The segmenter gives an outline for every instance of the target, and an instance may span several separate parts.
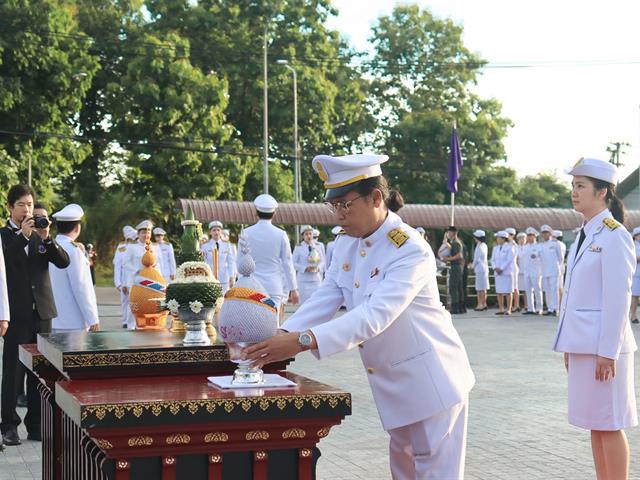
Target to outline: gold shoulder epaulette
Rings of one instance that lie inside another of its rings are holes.
[[[398,228],[395,228],[388,232],[388,237],[391,242],[398,248],[402,246],[410,237],[405,232]]]
[[[346,233],[344,229],[341,229],[338,233],[338,235],[344,235]]]
[[[610,218],[606,218],[602,220],[604,224],[609,230],[614,230],[620,226],[620,225],[621,224],[614,219]]]
[[[127,251],[126,250],[126,246],[122,245],[124,246],[119,246],[118,249],[118,251],[123,252]]]

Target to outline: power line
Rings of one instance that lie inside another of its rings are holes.
[[[372,69],[389,68],[393,69],[434,68],[450,69],[463,68],[501,70],[542,68],[612,66],[639,65],[640,61],[635,59],[621,60],[602,59],[596,60],[518,61],[490,62],[481,60],[464,62],[458,61],[443,61],[435,60],[431,61],[409,62],[382,60],[355,56],[347,57],[329,57],[307,55],[288,58],[289,62],[317,66],[323,64],[327,65],[347,67],[354,69],[368,67]],[[189,45],[185,46],[159,42],[145,42],[138,40],[130,41],[121,38],[115,39],[102,38],[98,39],[85,34],[77,34],[58,32],[47,30],[10,30],[0,27],[0,29],[8,33],[32,33],[45,37],[57,37],[90,42],[93,46],[88,52],[104,55],[105,52],[97,47],[111,44],[121,49],[117,56],[142,56],[140,52],[126,51],[126,49],[147,48],[160,51],[169,50],[181,53],[181,57],[191,59],[192,55],[185,52],[209,54],[211,58],[219,59],[218,64],[246,64],[249,59],[259,63],[259,54],[253,55],[243,52],[238,52],[227,49],[222,49],[211,46],[206,47]],[[23,37],[19,40],[26,40],[44,47],[38,39],[31,37],[27,38]],[[9,41],[19,41],[14,35],[9,35]]]

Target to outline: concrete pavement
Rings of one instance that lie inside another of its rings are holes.
[[[566,419],[566,378],[561,356],[549,351],[557,323],[555,318],[514,315],[508,317],[494,316],[492,311],[455,316],[454,322],[466,345],[478,382],[470,397],[468,444],[466,479],[565,479],[578,480],[595,478],[591,455],[589,432],[568,425]],[[322,454],[318,464],[318,480],[389,479],[387,435],[382,429],[357,349],[318,362],[309,353],[301,354],[289,368],[293,371],[351,392],[353,397],[353,414],[319,443]],[[28,480],[41,478],[39,443],[25,441],[20,447],[8,447],[0,456],[0,480]],[[120,329],[118,298],[115,290],[98,288],[98,295],[103,329]],[[628,431],[632,462],[630,478],[640,480],[640,428]],[[636,390],[640,394],[639,382],[640,361],[636,355]],[[640,336],[640,327],[633,325],[636,337]],[[20,429],[21,438],[27,437],[24,429]]]

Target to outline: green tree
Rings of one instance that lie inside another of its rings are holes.
[[[540,208],[544,207],[557,208],[571,208],[571,193],[569,188],[566,183],[562,183],[555,175],[548,173],[541,173],[534,176],[527,176],[521,179],[516,197],[522,206],[530,208]]]
[[[495,99],[483,99],[474,94],[470,90],[484,61],[467,49],[462,42],[463,29],[451,21],[436,18],[427,10],[413,5],[396,7],[390,15],[381,17],[373,30],[372,41],[376,51],[371,73],[375,77],[372,86],[372,109],[385,127],[378,129],[377,136],[379,146],[393,157],[393,164],[386,169],[390,174],[392,183],[399,186],[410,203],[442,203],[448,201],[449,195],[446,189],[448,151],[452,125],[457,122],[462,153],[465,163],[459,184],[458,203],[490,204],[498,198],[510,196],[486,190],[491,179],[504,175],[502,188],[510,189],[508,182],[515,179],[515,172],[497,164],[506,158],[502,141],[511,122],[501,116],[501,105]]]
[[[51,200],[55,191],[65,182],[74,165],[80,163],[88,151],[82,144],[73,140],[78,112],[98,64],[97,60],[89,51],[89,41],[77,36],[77,25],[66,1],[58,0],[6,0],[0,4],[0,140],[0,154],[3,158],[3,173],[1,177],[3,190],[16,181],[26,182],[29,156],[33,165],[33,184],[42,198]]]
[[[256,154],[255,160],[260,161],[262,142],[263,101],[262,60],[262,41],[267,23],[269,35],[269,128],[271,165],[275,184],[270,173],[270,191],[282,200],[294,198],[289,195],[293,182],[293,116],[291,72],[276,63],[276,59],[287,58],[298,74],[299,139],[301,145],[303,172],[303,195],[306,200],[317,198],[321,193],[321,185],[316,176],[310,174],[310,159],[317,153],[343,153],[358,147],[360,136],[372,126],[372,120],[366,108],[367,83],[357,70],[347,65],[355,53],[347,48],[337,32],[329,30],[325,25],[327,18],[336,13],[329,0],[282,0],[274,3],[254,0],[203,0],[194,5],[182,0],[154,0],[146,2],[154,23],[149,27],[159,32],[178,32],[191,43],[191,62],[204,71],[215,71],[227,79],[229,87],[229,104],[226,112],[228,120],[236,129],[245,149]],[[246,199],[262,192],[262,164],[254,167],[243,192]]]
[[[128,175],[134,192],[140,197],[150,195],[158,212],[162,212],[163,220],[168,222],[176,198],[207,198],[240,199],[243,186],[251,165],[234,153],[240,149],[239,142],[232,140],[233,127],[226,123],[224,112],[227,105],[227,84],[214,73],[205,74],[189,62],[189,42],[173,34],[158,36],[146,34],[136,41],[138,55],[129,60],[126,73],[119,79],[107,85],[107,93],[112,103],[112,132],[119,138],[128,138],[132,141],[125,147],[131,152]],[[170,48],[159,48],[168,44]]]

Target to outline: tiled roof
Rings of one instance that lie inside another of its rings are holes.
[[[538,228],[543,224],[549,224],[553,229],[570,230],[581,225],[581,215],[570,209],[548,208],[525,208],[474,206],[462,206],[455,207],[455,223],[457,227],[466,229],[479,228],[490,230],[497,230],[509,227],[521,229],[531,226]],[[253,224],[257,219],[253,202],[222,201],[179,199],[179,207],[185,214],[189,204],[192,208],[196,219],[204,223],[217,220],[227,224]],[[274,217],[274,224],[294,224],[335,225],[334,217],[323,204],[289,203],[281,203]],[[431,228],[446,228],[450,222],[451,207],[447,205],[407,205],[397,213],[410,225]],[[640,225],[640,210],[627,211],[627,228]]]

